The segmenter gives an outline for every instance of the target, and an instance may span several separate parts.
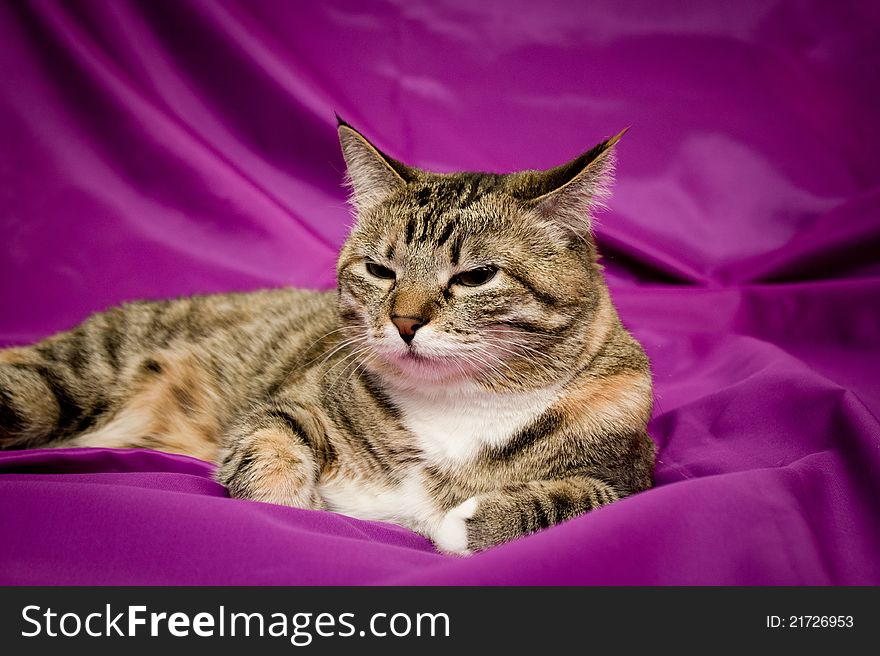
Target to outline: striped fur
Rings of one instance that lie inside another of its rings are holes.
[[[340,135],[358,220],[337,261],[338,290],[328,292],[282,289],[126,304],[95,315],[76,327],[31,346],[0,350],[0,445],[3,449],[60,446],[141,447],[191,455],[218,463],[217,476],[233,496],[395,522],[430,536],[445,552],[470,553],[543,529],[651,486],[655,448],[645,430],[653,401],[649,365],[643,350],[622,326],[605,286],[589,226],[590,211],[607,187],[616,136],[562,167],[543,172],[434,174],[407,166],[387,156],[342,121]],[[406,340],[400,320],[413,327]]]

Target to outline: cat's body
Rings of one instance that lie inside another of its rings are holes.
[[[482,549],[562,521],[651,485],[655,449],[645,430],[653,399],[646,355],[621,324],[606,289],[588,228],[576,225],[575,211],[585,214],[607,169],[611,140],[564,167],[541,173],[436,175],[409,168],[385,156],[343,122],[340,131],[360,219],[339,258],[337,292],[313,292],[288,289],[133,303],[95,315],[74,329],[31,346],[0,351],[0,446],[7,449],[46,446],[143,447],[188,454],[219,463],[218,477],[234,496],[396,522],[429,536],[445,551],[461,553]]]

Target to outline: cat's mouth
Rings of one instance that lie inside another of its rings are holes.
[[[434,353],[427,352],[423,349],[420,349],[414,345],[410,344],[405,350],[397,351],[388,355],[393,362],[408,363],[421,366],[441,366],[445,363],[450,363],[456,359],[449,355],[441,355]]]
[[[405,360],[409,360],[417,362],[428,363],[434,360],[443,359],[442,356],[440,357],[433,355],[426,354],[418,350],[414,345],[410,344],[407,348],[399,357]]]
[[[381,335],[371,343],[372,352],[383,365],[383,369],[401,379],[417,382],[434,383],[447,383],[478,378],[482,370],[480,363],[481,357],[476,357],[471,353],[473,347],[429,326],[418,330],[414,339],[402,340],[397,330],[389,324]]]
[[[408,378],[435,381],[466,378],[476,373],[458,354],[448,353],[437,353],[415,344],[410,344],[403,348],[383,352],[383,359],[395,369]]]

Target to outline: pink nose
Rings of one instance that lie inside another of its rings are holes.
[[[395,326],[396,326],[401,337],[405,343],[409,344],[413,339],[417,330],[422,327],[424,323],[421,318],[406,316],[393,316],[391,319]]]

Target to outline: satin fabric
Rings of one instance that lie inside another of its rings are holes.
[[[206,462],[148,451],[65,450],[0,453],[0,583],[15,584],[880,584],[880,348],[880,183],[879,5],[872,2],[478,2],[90,2],[0,2],[0,344],[22,344],[72,326],[89,314],[121,301],[277,286],[333,287],[335,254],[350,226],[334,110],[396,158],[433,170],[511,170],[556,166],[625,127],[614,195],[594,225],[614,300],[652,359],[657,398],[650,432],[659,448],[655,488],[514,543],[466,558],[437,554],[426,539],[392,525],[226,498]]]

